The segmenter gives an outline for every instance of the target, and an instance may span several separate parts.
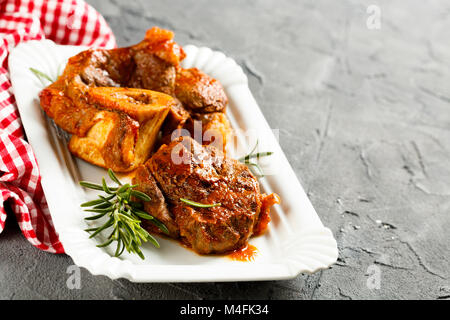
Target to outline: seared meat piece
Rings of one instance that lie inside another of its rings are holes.
[[[83,83],[90,87],[114,87],[125,86],[131,77],[132,72],[135,68],[135,64],[131,58],[131,53],[129,48],[120,48],[111,50],[97,49],[98,50],[91,49],[84,51],[70,59],[63,76],[67,78],[72,78],[78,74],[79,74]]]
[[[142,42],[130,48],[136,67],[135,71],[128,84],[129,87],[142,88],[163,92],[167,94],[174,95],[176,71],[179,66],[180,61],[185,58],[185,53],[177,43],[173,41],[174,34],[170,31],[155,27],[147,31],[145,38]]]
[[[100,88],[90,87],[83,82],[78,74],[71,78],[68,71],[54,83],[40,93],[40,101],[43,109],[61,128],[72,134],[69,144],[69,150],[75,155],[91,163],[120,172],[130,171],[147,160],[158,135],[159,130],[174,101],[173,97],[157,92],[139,89],[109,88],[104,87]],[[69,63],[68,70],[73,67]]]
[[[117,52],[113,53],[114,50],[87,50],[69,59],[68,63],[63,73],[58,80],[43,90],[40,94],[41,106],[49,117],[53,119],[56,124],[68,132],[80,136],[85,136],[88,130],[96,123],[95,116],[99,110],[88,102],[87,93],[90,87],[94,87],[100,84],[114,87],[121,85],[120,80],[125,74],[127,55],[127,50],[117,49]],[[116,57],[115,63],[112,64],[111,56]]]
[[[175,81],[176,71],[174,66],[164,61],[153,54],[145,52],[136,52],[134,59],[137,67],[128,84],[129,87],[150,89],[168,94],[173,95],[175,86]]]
[[[167,121],[164,125],[163,132],[163,143],[168,143],[175,137],[189,134],[193,137],[200,143],[207,145],[213,142],[215,146],[224,151],[227,140],[232,130],[225,113],[226,108],[228,101],[227,97],[220,83],[194,67],[190,69],[178,69],[175,85],[175,96],[183,104],[176,109],[172,108]],[[196,125],[194,121],[198,121],[200,125]]]
[[[180,69],[177,74],[175,90],[175,95],[183,104],[187,108],[196,113],[217,112],[224,112],[226,108],[228,101],[227,97],[220,83],[216,80],[210,77],[196,68],[192,68],[190,69]]]
[[[161,93],[148,90],[138,89],[114,88],[104,87],[100,88],[90,88],[87,93],[88,105],[98,106],[105,111],[98,111],[95,117],[97,121],[83,137],[73,135],[69,143],[69,150],[77,156],[91,163],[118,171],[129,171],[147,160],[157,139],[162,124],[174,100],[169,96]]]
[[[183,104],[176,109],[172,108],[167,121],[164,125],[163,132],[163,143],[168,143],[175,137],[183,135],[189,135],[202,144],[207,145],[211,144],[224,151],[228,139],[232,131],[231,127],[225,114],[228,99],[220,83],[194,67],[190,69],[179,69],[175,84],[175,96]],[[173,134],[176,129],[177,133]],[[198,126],[195,122],[199,122]]]
[[[163,195],[148,167],[148,162],[140,166],[136,171],[133,180],[133,184],[139,184],[136,189],[147,194],[152,200],[148,202],[144,202],[144,207],[145,211],[150,212],[152,216],[153,216],[162,222],[167,228],[171,237],[177,238],[179,235],[179,229],[168,209],[167,204]],[[150,231],[155,232],[160,232],[160,229],[155,227],[155,226],[146,220],[142,220],[144,227]]]
[[[235,160],[227,158],[218,150],[211,146],[202,146],[189,137],[181,137],[167,145],[163,145],[148,161],[145,165],[154,177],[165,198],[174,221],[178,227],[180,238],[197,252],[203,254],[226,252],[244,246],[249,238],[254,232],[255,225],[259,225],[263,205],[266,201],[267,196],[261,194],[257,180],[245,165]],[[150,176],[146,173],[147,179],[136,178],[132,183],[141,183],[141,190],[151,195],[155,187]],[[221,203],[219,207],[201,208],[184,203],[179,198],[184,198],[204,204],[212,204]],[[264,216],[267,221],[266,214],[270,206],[264,209]],[[150,207],[148,213],[154,214]]]
[[[138,44],[131,47],[134,52],[146,52],[154,54],[154,55],[177,68],[179,67],[179,63],[184,59],[186,55],[181,46],[179,46],[173,39],[175,34],[171,31],[163,29],[156,27],[147,30],[144,40]]]

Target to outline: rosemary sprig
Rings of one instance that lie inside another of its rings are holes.
[[[143,243],[148,241],[152,243],[155,247],[159,248],[159,244],[154,237],[141,227],[141,220],[144,219],[149,221],[157,227],[164,233],[168,234],[168,230],[164,224],[146,212],[142,210],[142,203],[131,200],[134,198],[144,201],[151,201],[150,197],[144,193],[134,189],[138,185],[122,184],[112,170],[108,168],[108,174],[113,181],[119,186],[111,187],[106,184],[105,178],[102,178],[102,185],[84,181],[80,181],[80,185],[86,188],[105,191],[106,195],[99,195],[98,199],[93,200],[80,204],[84,208],[91,207],[85,212],[92,212],[97,214],[84,218],[89,221],[105,217],[110,218],[102,226],[93,228],[86,229],[87,232],[93,232],[90,236],[90,238],[94,237],[104,230],[112,228],[112,231],[108,237],[107,241],[97,246],[99,247],[105,247],[117,240],[117,245],[115,255],[117,257],[123,253],[125,249],[130,253],[134,253],[144,260],[144,256],[140,248]]]
[[[37,70],[38,69],[32,68],[30,66],[29,70],[34,73],[36,77],[38,77],[42,82],[42,79],[49,80],[47,81],[52,82],[56,81],[52,79],[46,74],[41,71]]]
[[[185,203],[196,207],[205,208],[209,208],[214,207],[221,206],[221,203],[208,204],[204,204],[200,203],[190,200],[184,198],[180,198],[180,202],[181,201]]]
[[[237,160],[249,166],[255,167],[259,172],[259,174],[254,172],[256,174],[260,177],[264,177],[264,175],[263,171],[259,165],[258,163],[250,161],[250,159],[255,159],[255,157],[258,161],[260,158],[272,155],[275,152],[260,152],[254,153],[257,148],[259,141],[258,139],[254,147],[251,152]]]

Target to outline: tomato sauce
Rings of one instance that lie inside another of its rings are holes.
[[[257,248],[252,245],[248,244],[246,246],[240,249],[238,249],[229,254],[228,257],[236,261],[253,261],[258,252]]]

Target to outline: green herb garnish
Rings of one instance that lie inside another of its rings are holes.
[[[48,80],[48,81],[52,83],[56,80],[53,80],[46,74],[41,71],[37,70],[38,69],[32,68],[30,66],[29,70],[33,72],[37,78],[38,77],[42,82],[42,79]]]
[[[187,204],[197,207],[205,208],[209,208],[214,207],[221,206],[221,203],[209,204],[204,204],[200,203],[190,200],[184,198],[180,198],[180,202],[181,201]]]
[[[169,232],[165,225],[142,209],[143,206],[141,202],[134,201],[131,199],[136,198],[145,202],[151,201],[150,197],[144,193],[134,189],[138,185],[122,184],[112,170],[108,168],[108,174],[113,181],[117,183],[117,187],[111,187],[106,184],[105,178],[102,178],[102,185],[81,181],[80,185],[86,188],[104,191],[107,195],[99,195],[99,199],[92,200],[81,204],[81,207],[92,207],[84,210],[87,212],[92,212],[97,214],[84,219],[89,220],[96,220],[105,216],[109,218],[106,223],[99,227],[86,229],[87,232],[93,232],[90,236],[90,238],[94,237],[104,230],[112,227],[112,231],[105,242],[96,247],[105,247],[117,240],[117,245],[115,255],[117,257],[123,253],[125,249],[130,253],[137,253],[141,259],[145,259],[140,247],[143,243],[148,241],[152,243],[155,247],[159,248],[159,244],[154,237],[141,227],[141,219],[147,220],[156,226],[164,233],[168,234]]]
[[[273,152],[262,152],[254,153],[257,148],[259,142],[258,139],[252,151],[243,157],[242,157],[237,160],[249,166],[252,166],[258,169],[259,173],[254,173],[261,177],[265,177],[263,171],[259,165],[258,163],[250,161],[250,159],[257,159],[264,157],[269,156],[273,154]]]

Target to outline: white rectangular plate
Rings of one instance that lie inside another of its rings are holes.
[[[270,174],[260,180],[262,190],[267,193],[276,192],[282,199],[282,203],[272,208],[270,228],[264,235],[251,239],[250,243],[259,250],[253,262],[234,261],[226,256],[201,256],[183,247],[174,241],[158,238],[162,248],[156,249],[150,244],[145,244],[142,251],[147,259],[143,260],[134,255],[124,254],[119,258],[113,257],[113,248],[98,248],[99,239],[89,239],[89,234],[83,231],[88,226],[84,219],[86,215],[80,208],[80,203],[93,199],[95,194],[84,190],[77,183],[81,180],[98,182],[106,171],[71,156],[67,149],[64,139],[59,138],[55,129],[47,120],[39,105],[38,95],[45,85],[30,72],[29,67],[37,69],[54,78],[62,71],[68,58],[85,49],[84,47],[60,46],[48,40],[21,43],[10,53],[9,64],[12,84],[20,114],[28,139],[36,155],[42,177],[42,184],[56,230],[67,254],[71,256],[76,264],[86,268],[93,274],[105,275],[113,279],[126,278],[135,282],[188,282],[270,280],[294,278],[301,272],[311,273],[328,267],[336,261],[338,254],[336,242],[330,230],[323,226],[253,97],[247,85],[247,78],[235,61],[222,53],[189,45],[184,47],[187,54],[182,67],[197,67],[221,82],[229,98],[228,115],[234,129],[257,131],[260,151],[274,151],[274,155],[265,159],[264,170],[268,170]],[[240,133],[237,142],[242,156],[254,146]]]

